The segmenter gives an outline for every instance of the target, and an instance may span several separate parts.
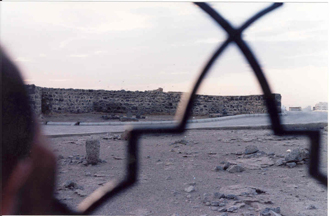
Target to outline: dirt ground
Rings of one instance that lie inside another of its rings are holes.
[[[101,113],[92,113],[72,114],[58,114],[54,113],[56,114],[47,115],[43,115],[41,119],[40,118],[41,122],[53,121],[54,122],[106,122],[119,122],[119,119],[117,119],[111,120],[113,119],[106,120],[102,118],[102,116],[107,115],[109,116],[111,114]],[[143,115],[147,118],[143,119],[139,119],[139,121],[159,121],[174,120],[174,115]],[[193,119],[208,118],[208,116],[195,116],[190,119]],[[118,116],[126,116],[126,114],[115,114]],[[136,115],[132,115],[133,118]]]
[[[288,150],[299,148],[305,148],[309,146],[308,139],[301,137],[281,137],[273,136],[270,130],[190,130],[182,135],[161,135],[145,136],[141,138],[140,147],[141,166],[138,184],[132,188],[111,200],[94,214],[102,215],[144,215],[179,216],[187,215],[198,216],[204,215],[213,216],[225,215],[232,216],[275,215],[266,213],[265,208],[272,208],[281,215],[290,216],[320,216],[327,215],[327,189],[308,175],[306,162],[299,162],[296,167],[290,168],[286,165],[278,166],[274,164],[279,158],[284,158]],[[61,137],[50,139],[53,150],[58,156],[58,174],[56,194],[58,199],[74,208],[89,194],[108,181],[123,176],[126,141],[116,139],[118,134],[103,134],[105,135]],[[105,161],[96,165],[84,165],[86,139],[99,139],[101,146],[100,158]],[[322,135],[322,170],[327,172],[327,153],[328,133],[324,131]],[[215,169],[223,160],[243,167],[244,171],[231,173],[227,170]],[[255,145],[259,151],[252,154],[244,154],[245,148],[250,145]],[[77,184],[73,188],[66,188],[69,180]]]

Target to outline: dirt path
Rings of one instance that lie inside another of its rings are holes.
[[[284,157],[288,150],[308,147],[307,139],[298,137],[274,137],[269,130],[239,130],[235,131],[225,130],[197,130],[187,132],[182,136],[164,135],[143,137],[141,141],[141,163],[139,183],[134,187],[114,199],[108,204],[100,209],[96,214],[115,215],[188,215],[198,216],[203,215],[250,215],[268,215],[264,208],[272,208],[276,212],[280,206],[280,215],[293,216],[320,216],[327,215],[327,190],[307,175],[306,164],[299,162],[297,166],[290,168],[286,165],[278,166],[273,163]],[[100,159],[107,161],[94,166],[86,166],[82,164],[85,153],[85,140],[92,138],[91,136],[81,136],[51,139],[52,146],[59,159],[58,182],[57,195],[60,200],[73,208],[91,192],[109,180],[123,175],[125,142],[113,138],[116,134],[93,136],[94,139],[99,139],[101,143],[101,152]],[[243,167],[244,171],[231,173],[227,170],[219,170],[223,160]],[[322,153],[322,169],[327,171],[327,143],[328,135],[324,132],[322,136],[324,147]],[[255,145],[259,151],[252,154],[244,154],[245,148],[250,145]],[[70,180],[77,184],[76,189],[69,189],[62,186]]]

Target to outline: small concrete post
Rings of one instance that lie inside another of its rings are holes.
[[[100,148],[100,144],[99,140],[91,139],[90,140],[86,140],[86,159],[88,164],[92,164],[94,165],[98,163],[99,162]]]

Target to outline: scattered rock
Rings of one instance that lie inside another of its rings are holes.
[[[80,189],[76,189],[78,190],[75,190],[75,193],[82,197],[84,197],[88,195],[87,193]]]
[[[231,207],[230,207],[226,210],[229,212],[237,212],[238,208],[239,207],[233,206]]]
[[[282,215],[271,210],[270,212],[269,210],[270,216],[280,216]]]
[[[240,215],[243,216],[256,216],[256,215],[250,212],[244,212]]]
[[[227,170],[228,169],[231,164],[232,166],[232,164],[226,161],[222,161],[221,163],[220,161],[220,167],[224,168],[223,169],[223,170]]]
[[[242,166],[238,165],[232,165],[226,170],[231,173],[243,172],[245,170]]]
[[[212,201],[211,204],[211,206],[219,206],[220,203],[217,201]]]
[[[281,159],[276,160],[275,164],[276,166],[280,166],[285,164],[285,159],[283,158],[279,158]]]
[[[228,213],[224,212],[226,213],[222,213],[221,215],[218,216],[228,216]]]
[[[223,166],[217,166],[214,168],[212,169],[217,172],[220,171],[224,171],[224,170]]]
[[[275,207],[277,208],[266,208],[260,212],[260,215],[262,216],[278,216],[279,213],[280,215],[280,207]],[[276,214],[277,212],[277,215]]]
[[[67,188],[72,190],[78,188],[78,186],[75,182],[68,180],[70,181],[67,181],[63,184],[64,188]]]
[[[86,159],[88,164],[92,164],[94,165],[98,163],[99,162],[100,148],[100,144],[99,140],[93,139],[89,139],[91,140],[86,140]]]
[[[250,145],[248,146],[246,146],[244,153],[245,154],[252,154],[257,152],[260,150],[256,147],[258,146]]]
[[[204,203],[209,202],[210,202],[211,198],[211,194],[209,193],[204,193],[203,196],[203,201]]]
[[[215,192],[213,195],[214,198],[217,199],[225,198],[225,195],[223,193]]]
[[[297,164],[294,162],[289,162],[291,163],[286,163],[286,167],[287,166],[290,168],[292,168],[296,166]]]
[[[169,145],[181,144],[182,145],[187,145],[188,143],[188,141],[184,139],[180,140],[175,141]]]
[[[240,209],[241,208],[243,208],[245,207],[245,203],[240,203],[236,206]]]
[[[219,207],[218,212],[226,212],[228,210],[225,208],[220,208]]]
[[[194,191],[195,191],[195,187],[194,186],[190,186],[184,189],[184,191],[188,192],[186,193],[190,193]]]
[[[211,207],[211,210],[214,211],[218,211],[219,208],[217,207]]]
[[[309,205],[305,208],[308,210],[316,209],[316,206],[312,205]]]
[[[238,200],[238,197],[236,195],[232,194],[229,194],[225,195],[226,200],[227,199],[231,199]]]

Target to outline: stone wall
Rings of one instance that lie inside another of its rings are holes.
[[[69,89],[44,88],[28,85],[29,92],[32,106],[36,113],[42,113],[46,114],[53,113],[88,113],[93,112],[116,113],[121,113],[125,114],[129,111],[133,114],[175,114],[182,93],[178,92],[146,91],[117,91],[95,90]],[[266,113],[267,111],[262,95],[240,96],[221,96],[197,95],[194,104],[193,115],[207,115],[212,114],[229,115],[260,113]],[[279,111],[281,106],[281,94],[274,94]]]
[[[27,93],[28,91],[30,101],[30,105],[34,111],[36,115],[38,115],[42,113],[41,106],[42,108],[42,89],[43,89],[42,87],[38,87],[34,85],[26,85]]]

